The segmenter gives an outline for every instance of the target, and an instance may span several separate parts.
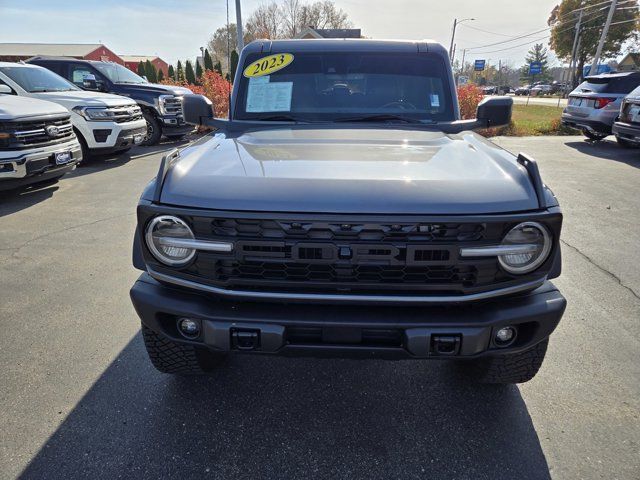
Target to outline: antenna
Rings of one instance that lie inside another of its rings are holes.
[[[227,59],[228,63],[227,67],[229,72],[227,73],[229,78],[228,83],[228,112],[229,120],[231,120],[231,74],[230,67],[231,69],[230,40],[229,15],[229,0],[226,0],[226,14],[227,36]]]

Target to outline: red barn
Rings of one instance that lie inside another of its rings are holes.
[[[157,70],[163,72],[164,78],[168,78],[168,64],[163,60],[157,56],[148,56],[126,55],[121,55],[121,57],[124,61],[124,65],[132,71],[137,73],[139,61],[145,62],[148,60],[152,63]]]
[[[93,60],[110,61],[124,65],[123,59],[103,44],[52,44],[30,43],[0,43],[0,61],[14,61],[26,60],[35,56],[46,56],[69,57],[88,60]]]

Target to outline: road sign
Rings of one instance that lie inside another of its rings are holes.
[[[541,73],[542,71],[542,63],[540,62],[531,62],[529,66],[529,74],[532,75],[536,75]]]
[[[458,85],[463,85],[467,84],[469,79],[467,76],[462,76],[462,75],[458,77]]]
[[[477,71],[483,71],[485,68],[485,60],[483,59],[481,60],[475,60],[474,65],[474,70]]]

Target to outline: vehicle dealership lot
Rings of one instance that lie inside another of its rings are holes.
[[[497,143],[516,153],[523,150],[538,159],[545,180],[558,196],[565,213],[563,236],[564,273],[557,281],[570,306],[551,341],[547,358],[538,376],[524,386],[491,387],[468,384],[446,362],[401,362],[235,357],[211,378],[179,379],[157,373],[149,363],[138,332],[139,324],[127,293],[137,274],[130,260],[136,201],[144,185],[156,173],[161,154],[173,145],[139,148],[117,159],[90,162],[51,187],[0,196],[0,296],[2,333],[0,340],[0,478],[12,478],[23,472],[25,478],[207,478],[506,478],[636,478],[639,470],[640,346],[640,272],[638,268],[640,209],[640,151],[620,149],[613,141],[591,145],[579,137],[497,138]]]

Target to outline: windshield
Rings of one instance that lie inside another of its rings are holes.
[[[111,81],[115,83],[126,83],[139,84],[148,83],[145,79],[139,76],[127,68],[121,65],[113,63],[95,63],[94,66]]]
[[[454,121],[454,111],[445,63],[438,56],[430,55],[346,52],[334,53],[307,52],[303,53],[266,55],[257,53],[247,56],[238,90],[234,115],[235,119],[246,120],[342,121],[374,118],[380,120],[406,119],[413,121]]]
[[[607,77],[592,77],[588,78],[581,84],[577,87],[576,91],[586,93],[592,92],[599,93],[608,93],[627,94],[630,92],[640,84],[640,76],[628,75],[629,76]]]
[[[0,67],[0,71],[29,93],[46,92],[55,92],[75,90],[79,90],[76,86],[46,68],[28,66],[12,66],[10,67]]]

